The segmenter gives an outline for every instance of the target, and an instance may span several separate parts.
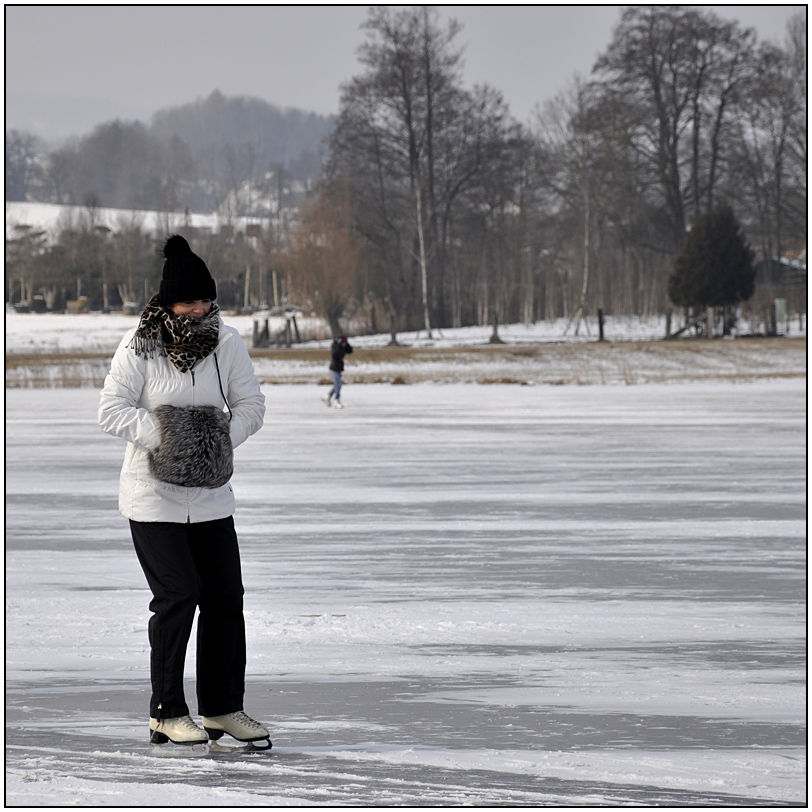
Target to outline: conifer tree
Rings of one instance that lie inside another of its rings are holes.
[[[675,259],[673,272],[668,281],[668,294],[674,305],[695,311],[716,307],[728,308],[750,298],[754,291],[755,272],[753,264],[754,253],[744,239],[732,210],[727,204],[722,204],[712,211],[697,218],[691,229],[687,234],[680,252]]]

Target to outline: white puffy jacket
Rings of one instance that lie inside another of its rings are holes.
[[[234,511],[234,496],[230,483],[215,489],[176,486],[155,479],[150,472],[148,452],[157,448],[161,438],[158,420],[153,413],[157,406],[217,406],[225,408],[220,383],[233,415],[230,425],[231,440],[234,449],[262,427],[265,409],[264,400],[247,350],[238,332],[220,322],[219,342],[214,352],[196,364],[192,371],[181,373],[166,356],[140,357],[128,346],[136,330],[129,331],[118,347],[102,390],[99,411],[99,424],[104,431],[128,441],[120,479],[119,510],[126,518],[141,522],[197,523],[229,517]]]

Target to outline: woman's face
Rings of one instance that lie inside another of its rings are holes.
[[[200,300],[180,302],[175,303],[171,306],[171,310],[175,315],[184,316],[191,316],[195,318],[201,318],[211,310],[212,304],[212,299],[202,299]]]

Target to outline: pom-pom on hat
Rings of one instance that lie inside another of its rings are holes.
[[[163,249],[165,260],[159,292],[159,300],[162,306],[169,307],[177,302],[193,301],[216,298],[216,285],[204,261],[193,253],[187,241],[181,236],[172,234],[167,240]]]

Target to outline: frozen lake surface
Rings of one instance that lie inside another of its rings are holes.
[[[148,592],[115,500],[124,444],[96,427],[97,392],[91,389],[7,390],[6,527],[6,804],[12,806],[535,805],[803,805],[806,800],[806,380],[798,379],[742,384],[525,387],[494,385],[347,386],[344,412],[324,409],[313,386],[268,386],[266,426],[237,451],[234,482],[244,570],[249,651],[246,711],[270,725],[275,748],[259,757],[164,757],[148,745]],[[193,641],[187,666],[189,704],[194,707]]]

